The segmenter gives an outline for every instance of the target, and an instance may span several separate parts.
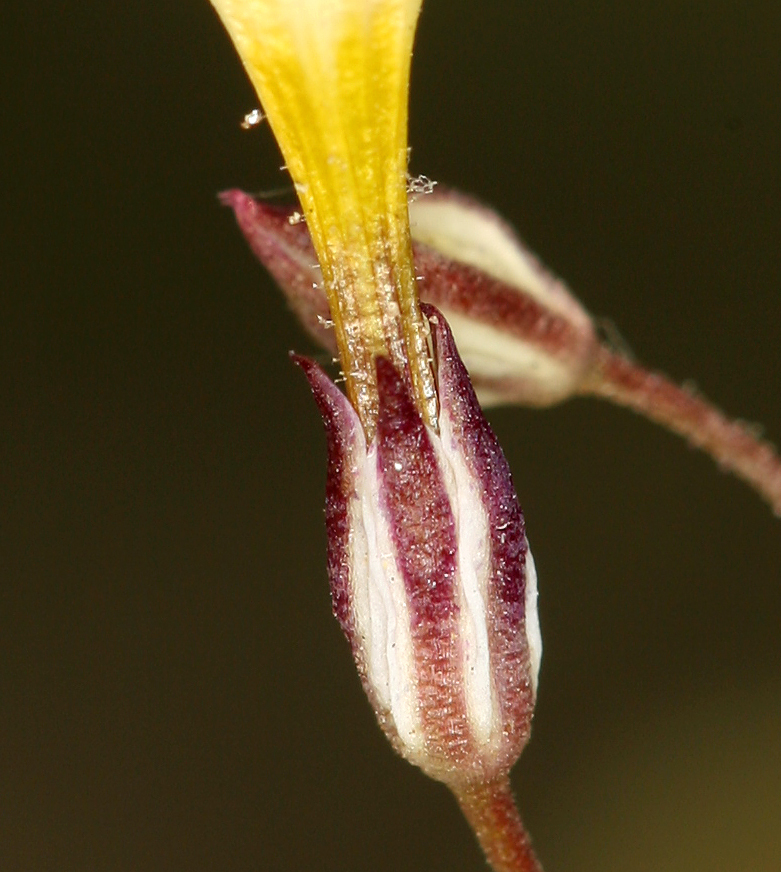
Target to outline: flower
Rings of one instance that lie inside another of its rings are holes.
[[[529,737],[541,652],[535,570],[508,465],[484,417],[444,319],[433,307],[424,307],[433,333],[439,406],[438,433],[424,423],[405,384],[387,358],[376,358],[379,405],[376,432],[368,444],[354,408],[315,362],[297,357],[309,380],[325,424],[329,452],[326,505],[329,574],[334,611],[350,643],[366,691],[382,727],[398,752],[431,776],[454,786],[485,782],[509,771]]]
[[[346,386],[346,397],[314,362],[299,357],[325,421],[329,453],[326,500],[329,575],[335,612],[349,640],[364,686],[386,733],[400,754],[452,788],[496,870],[539,869],[512,801],[508,772],[529,737],[541,648],[536,609],[536,576],[508,466],[480,408],[442,314],[418,303],[407,206],[407,95],[411,47],[421,0],[213,0],[256,88],[293,179],[320,267],[293,281],[323,288]],[[313,301],[302,293],[302,312]]]
[[[279,144],[296,187],[322,272],[321,286],[325,289],[349,396],[368,432],[372,430],[378,403],[373,360],[378,355],[388,356],[408,383],[428,423],[436,421],[436,399],[427,351],[427,328],[419,310],[410,245],[406,190],[407,152],[407,96],[412,45],[420,0],[212,0],[242,59]]]

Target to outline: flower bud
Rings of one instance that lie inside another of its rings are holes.
[[[519,403],[536,406],[548,406],[573,396],[581,389],[596,360],[599,344],[591,317],[563,283],[545,269],[496,213],[464,195],[437,188],[434,193],[411,200],[409,207],[415,267],[421,300],[434,304],[445,315],[482,404]],[[233,208],[239,224],[252,249],[276,279],[305,328],[319,344],[335,352],[336,348],[321,274],[306,226],[292,209],[266,204],[234,189],[222,195],[222,201]]]
[[[484,781],[509,771],[529,737],[541,652],[535,571],[507,462],[481,410],[444,318],[433,307],[423,306],[432,328],[439,405],[438,432],[424,423],[407,386],[386,357],[375,360],[380,403],[375,433],[368,445],[358,416],[346,397],[311,359],[296,358],[307,376],[324,420],[328,446],[326,505],[329,575],[334,611],[348,639],[366,691],[382,727],[398,752],[431,776],[454,786]]]
[[[410,217],[420,298],[436,305],[446,317],[456,339],[457,345],[483,405],[517,403],[546,407],[575,395],[592,367],[599,345],[591,317],[562,281],[553,276],[523,244],[509,225],[495,212],[463,194],[439,189],[432,195],[415,199],[410,205]]]
[[[494,212],[459,194],[440,191],[409,202],[415,263],[421,299],[435,304],[448,320],[482,406],[510,403],[538,406],[555,404],[577,394],[599,396],[629,408],[672,430],[712,456],[723,470],[731,471],[751,485],[781,517],[781,461],[773,445],[758,438],[753,427],[729,418],[703,396],[635,362],[630,355],[599,341],[592,319],[564,285],[545,270]],[[235,189],[222,195],[223,202],[231,206],[252,249],[276,279],[307,331],[325,348],[335,348],[327,304],[306,225],[295,222],[292,210],[264,204]]]

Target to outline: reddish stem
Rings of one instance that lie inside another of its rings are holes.
[[[473,830],[494,872],[543,872],[535,855],[514,800],[508,776],[504,776],[495,780],[453,791],[466,818]]]
[[[771,444],[759,438],[750,426],[728,418],[704,398],[691,391],[676,385],[661,374],[647,370],[620,354],[603,347],[600,351],[593,371],[583,388],[583,392],[601,396],[632,409],[685,437],[690,443],[711,455],[722,468],[732,472],[752,486],[770,505],[777,516],[781,516],[781,460]]]

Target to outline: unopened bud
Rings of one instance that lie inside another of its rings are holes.
[[[600,396],[630,408],[669,428],[711,455],[724,468],[746,480],[781,517],[781,462],[774,447],[741,421],[731,420],[704,397],[676,384],[662,374],[645,369],[625,353],[599,341],[592,319],[563,283],[554,277],[526,250],[509,227],[493,211],[460,194],[440,190],[409,202],[414,256],[420,298],[436,305],[449,321],[461,355],[483,406],[512,403],[534,406],[551,405],[579,394]],[[233,207],[240,226],[253,249],[278,282],[309,333],[325,348],[335,348],[333,333],[328,327],[328,312],[306,227],[288,225],[289,210],[266,205],[236,190],[223,194],[223,202]]]
[[[464,195],[438,188],[432,194],[412,200],[409,205],[415,267],[421,300],[434,304],[445,315],[482,404],[519,403],[540,406],[555,404],[577,393],[594,363],[599,345],[591,317],[561,281],[552,276],[524,246],[506,223],[494,212]],[[288,221],[293,209],[266,204],[234,189],[222,195],[223,202],[231,206],[252,250],[274,276],[305,328],[318,343],[335,353],[334,332],[328,329],[329,310],[316,258],[306,226]]]

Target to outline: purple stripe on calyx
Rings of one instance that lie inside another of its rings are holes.
[[[527,545],[523,515],[516,496],[509,467],[497,440],[483,414],[444,318],[434,307],[423,303],[422,308],[432,328],[436,358],[440,407],[440,425],[443,431],[449,430],[456,443],[455,449],[466,462],[479,486],[490,529],[491,564],[486,619],[488,626],[493,680],[499,702],[504,732],[510,742],[504,750],[512,763],[528,738],[534,702],[534,692],[525,622]]]
[[[551,310],[533,296],[472,266],[444,256],[428,245],[418,243],[414,245],[415,260],[420,294],[428,303],[462,314],[541,348],[563,359],[571,358],[580,360],[593,343],[593,337],[587,337],[562,315]]]
[[[416,666],[418,710],[429,754],[447,767],[458,764],[468,749],[468,726],[464,701],[458,631],[457,554],[456,526],[435,443],[393,365],[383,357],[376,360],[380,402],[376,438],[378,471],[380,483],[380,511],[384,514],[394,546],[396,563],[402,576],[407,596],[411,635]]]
[[[328,458],[326,485],[326,504],[325,509],[328,550],[327,563],[333,610],[355,653],[359,651],[355,640],[351,605],[352,592],[350,543],[351,531],[350,505],[354,499],[358,465],[366,456],[365,438],[357,415],[346,397],[315,362],[305,357],[290,355],[305,373],[322,416],[326,434]]]

